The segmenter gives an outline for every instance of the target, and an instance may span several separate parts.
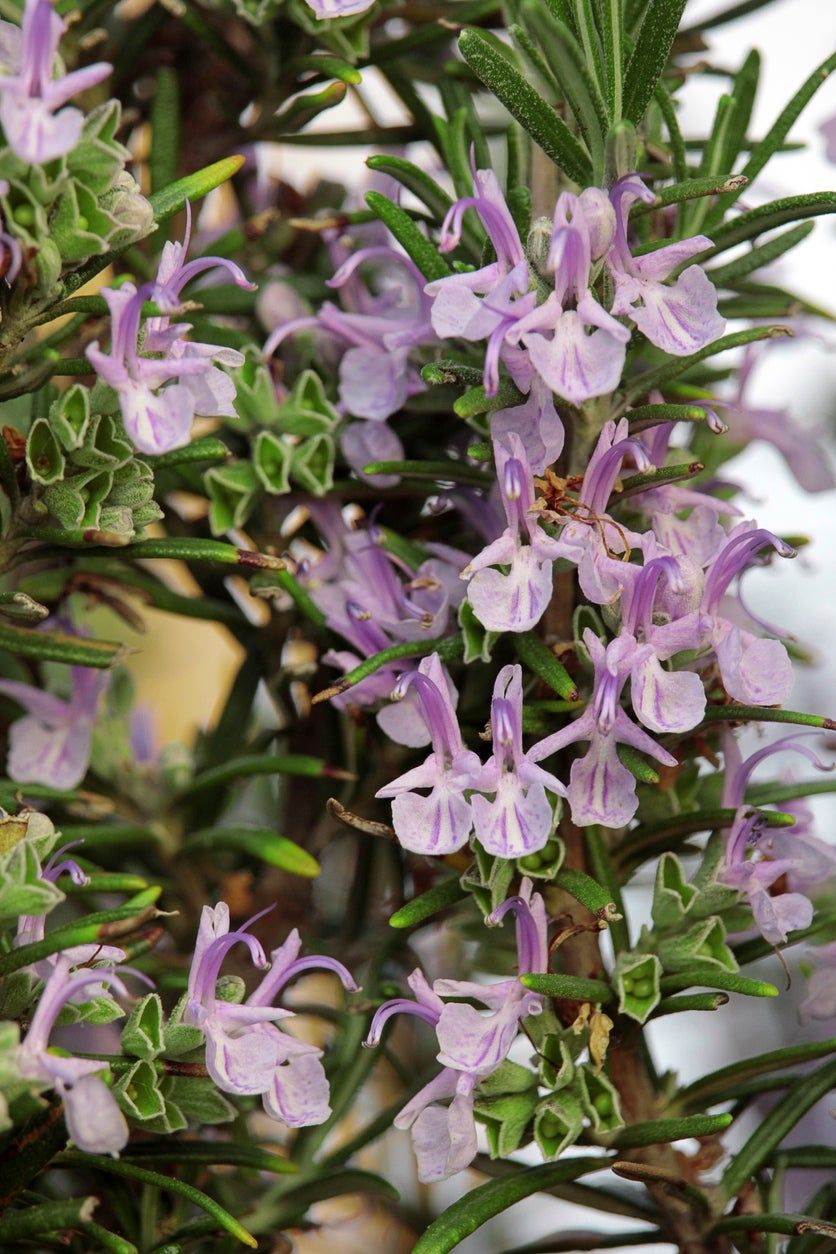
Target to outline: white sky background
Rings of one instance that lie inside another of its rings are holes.
[[[734,476],[746,489],[746,513],[780,534],[808,534],[814,542],[795,562],[776,562],[768,572],[752,574],[747,585],[751,607],[813,647],[817,654],[816,668],[799,669],[790,704],[795,708],[832,714],[836,701],[836,650],[833,646],[836,611],[836,545],[834,541],[834,493],[810,496],[799,489],[777,453],[769,446],[755,446],[732,463]],[[761,136],[805,78],[836,44],[836,7],[831,0],[777,0],[773,4],[711,34],[711,56],[716,64],[736,69],[751,46],[759,47],[763,58],[761,83],[750,133]],[[802,995],[802,980],[797,976],[792,991],[779,1001],[738,1003],[715,1015],[682,1014],[659,1022],[652,1032],[659,1064],[677,1070],[684,1081],[740,1057],[755,1041],[759,1051],[777,1047],[798,1034],[796,1010]],[[822,327],[827,344],[808,341],[770,350],[753,383],[750,399],[773,408],[787,407],[798,421],[833,426],[836,415],[836,328]],[[832,189],[836,186],[836,168],[826,162],[818,126],[836,113],[836,80],[825,85],[792,129],[791,138],[809,143],[807,151],[777,157],[742,199],[748,207],[781,196]],[[590,1228],[626,1230],[635,1225],[540,1197],[487,1225],[457,1248],[464,1254],[498,1254],[516,1244],[562,1229]],[[820,218],[811,237],[772,268],[771,279],[836,312],[836,218]],[[364,181],[363,162],[368,150],[360,148],[333,150],[293,147],[275,153],[282,176],[300,185],[323,174],[358,188]],[[681,121],[685,134],[705,134],[725,79],[699,79],[691,80]],[[828,1098],[805,1126],[804,1142],[834,1142],[836,1132]],[[318,120],[317,130],[357,124],[363,116],[348,102]],[[384,121],[398,121],[384,86],[366,80],[365,91]],[[732,0],[692,0],[686,11],[687,24],[731,6]],[[436,1204],[448,1203],[478,1180],[469,1174],[437,1187]],[[833,806],[819,805],[821,836],[836,843]],[[775,960],[761,964],[761,975],[782,985],[781,969]],[[820,1024],[818,1036],[832,1035],[833,1025]],[[642,893],[632,892],[634,909],[642,909]],[[673,1247],[649,1245],[632,1248],[659,1251]],[[776,739],[782,729],[769,728],[765,738]],[[398,1163],[402,1157],[389,1136],[388,1141]]]

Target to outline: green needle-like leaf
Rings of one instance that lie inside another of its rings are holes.
[[[457,877],[452,877],[434,886],[397,910],[389,919],[390,926],[397,929],[408,928],[433,917],[441,911],[467,898],[468,894]]]
[[[685,0],[650,0],[625,74],[623,116],[636,124],[640,123],[668,61],[673,43],[685,5]]]

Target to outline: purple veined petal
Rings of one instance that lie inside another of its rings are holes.
[[[386,350],[376,347],[353,347],[346,352],[341,361],[339,373],[339,399],[346,413],[351,416],[381,422],[402,408],[407,395],[407,371],[408,349]]]
[[[631,260],[630,270],[643,282],[660,283],[687,261],[712,247],[712,242],[707,236],[699,235],[668,244]],[[685,274],[691,270],[701,270],[700,265],[689,267]]]
[[[20,705],[31,715],[47,725],[59,726],[72,718],[72,708],[70,704],[57,696],[20,681],[8,680],[0,680],[0,695],[8,697]]]
[[[653,758],[662,764],[668,766],[677,766],[677,761],[676,757],[660,745],[639,726],[631,720],[624,710],[618,709],[613,734],[620,743],[624,743]]]
[[[448,1108],[435,1105],[428,1106],[418,1117],[412,1127],[413,1148],[418,1162],[418,1176],[421,1183],[433,1183],[450,1178],[469,1166],[478,1152],[472,1093],[456,1095]]]
[[[85,719],[50,727],[31,714],[16,721],[9,732],[10,744],[7,767],[10,777],[20,783],[37,783],[63,790],[73,789],[81,783],[89,766],[92,731],[92,723]]]
[[[522,443],[533,474],[540,474],[559,457],[564,445],[565,433],[563,425],[554,406],[552,395],[538,379],[532,387],[524,404],[496,411],[491,417],[491,437],[495,444],[515,432]]]
[[[496,1011],[504,1008],[510,999],[518,999],[520,992],[518,981],[514,979],[488,984],[472,981],[441,978],[433,982],[433,991],[440,997],[476,1000],[491,1011]]]
[[[296,1054],[275,1068],[270,1088],[263,1094],[263,1105],[267,1114],[291,1127],[299,1128],[323,1124],[331,1114],[329,1083],[317,1052]]]
[[[522,878],[519,895],[508,898],[488,916],[488,924],[498,925],[510,911],[514,913],[516,923],[518,968],[519,974],[535,972],[545,973],[549,968],[548,947],[548,924],[542,895],[533,891],[532,881],[527,877]]]
[[[794,680],[791,662],[784,646],[779,640],[760,639],[723,619],[716,619],[712,639],[724,687],[733,699],[748,704],[769,706],[783,704],[790,694]]]
[[[433,1103],[441,1102],[455,1095],[460,1075],[448,1068],[444,1068],[418,1092],[394,1118],[393,1126],[401,1131],[410,1128],[420,1113]]]
[[[129,1137],[128,1125],[113,1094],[99,1075],[91,1074],[81,1078],[71,1086],[55,1085],[64,1103],[64,1114],[70,1139],[80,1150],[87,1153],[117,1155],[127,1144]]]
[[[383,489],[397,486],[401,477],[397,474],[383,474],[365,475],[364,470],[365,466],[378,461],[398,461],[403,459],[404,451],[400,439],[385,422],[361,421],[350,424],[342,432],[340,438],[341,450],[350,467],[362,481]]]
[[[836,878],[836,847],[798,829],[802,824],[797,820],[796,825],[788,831],[767,830],[759,842],[759,849],[771,858],[788,864],[787,876],[791,889],[799,891],[814,890]],[[787,812],[795,813],[792,803],[786,803]]]
[[[224,1091],[240,1095],[264,1094],[271,1086],[274,1071],[279,1062],[280,1054],[275,1038],[276,1030],[269,1027],[264,1031],[252,1027],[236,1033],[228,1032],[218,1018],[211,1015],[204,1026],[206,1041],[206,1066],[216,1085]]]
[[[644,726],[657,733],[682,732],[690,730],[700,723],[705,712],[706,698],[702,681],[696,673],[684,671],[669,672],[663,669],[657,656],[653,654],[637,664],[632,674],[631,681],[632,702],[635,713]]]
[[[809,977],[807,985],[807,994],[800,1007],[799,1012],[802,1023],[806,1024],[813,1020],[824,1020],[836,1018],[836,966],[826,966],[815,970]]]
[[[417,695],[411,685],[406,685],[404,695],[394,700],[377,713],[377,722],[386,734],[397,743],[417,748],[430,744],[430,736]],[[437,654],[433,654],[419,662],[418,669],[428,676],[439,689],[446,688],[452,709],[456,710],[459,694],[445,667],[441,664]]]
[[[0,119],[8,144],[20,159],[30,165],[43,165],[72,151],[79,143],[84,123],[84,114],[76,108],[68,107],[54,115],[46,101],[5,91],[0,102]]]
[[[234,405],[236,390],[235,381],[216,365],[208,363],[200,375],[184,377],[181,384],[191,396],[194,416],[210,417],[236,417]],[[188,344],[187,350],[215,346]]]
[[[460,791],[440,782],[427,797],[411,792],[400,793],[392,802],[392,822],[400,844],[410,851],[430,855],[438,855],[455,852],[467,843],[472,827],[471,807]]]
[[[573,821],[580,826],[598,824],[617,829],[626,826],[633,817],[638,806],[634,777],[620,761],[617,755],[615,737],[596,734],[591,741],[587,753],[572,763],[567,794]]]
[[[534,763],[544,760],[570,744],[591,739],[595,729],[595,719],[591,708],[587,707],[575,721],[539,741],[528,750],[526,756],[529,761]]]
[[[767,941],[774,945],[785,944],[789,932],[807,928],[811,925],[814,915],[813,903],[801,893],[784,893],[774,896],[764,889],[759,889],[751,894],[750,903],[757,926]]]
[[[610,393],[616,388],[620,380],[625,358],[625,347],[607,331],[598,329],[587,335],[580,316],[576,310],[563,311],[555,323],[551,340],[536,332],[524,334],[522,340],[528,350],[533,367],[552,391],[578,406],[588,399]]]
[[[365,12],[374,4],[376,0],[305,0],[305,2],[319,20],[326,20],[351,16]]]
[[[589,231],[591,255],[593,260],[597,260],[607,253],[613,241],[616,227],[615,213],[611,202],[606,192],[601,188],[591,187],[583,190],[579,197],[579,205]]]
[[[553,825],[553,814],[544,790],[540,784],[534,784],[526,789],[516,775],[508,773],[501,776],[494,800],[490,801],[481,795],[474,795],[471,801],[475,836],[487,852],[501,858],[521,858],[542,849],[547,842]]]
[[[514,982],[503,1008],[488,1014],[482,1014],[472,1006],[461,1004],[446,1004],[436,1028],[439,1050],[437,1058],[443,1065],[470,1075],[489,1075],[506,1058],[513,1042],[519,1032],[519,1022],[524,1013],[532,1013],[521,985]],[[537,999],[541,1009],[543,1003]]]
[[[131,381],[118,387],[123,419],[127,433],[138,450],[152,455],[170,451],[188,443],[194,412],[194,398],[186,385],[173,383],[157,396],[144,384]]]
[[[188,1000],[196,998],[196,977],[209,946],[217,939],[229,933],[230,927],[230,913],[228,903],[221,901],[215,906],[203,905],[195,944],[188,984]]]
[[[550,561],[541,561],[532,546],[518,546],[512,560],[510,571],[506,574],[492,568],[477,571],[468,586],[467,598],[480,622],[489,630],[523,632],[529,630],[539,621],[546,609],[552,594],[552,565]]]
[[[674,356],[685,356],[698,351],[721,336],[725,327],[725,320],[717,311],[717,291],[701,267],[695,265],[687,269],[672,286],[653,281],[630,278],[619,287],[617,279],[617,312],[628,313],[639,329],[656,346]]]

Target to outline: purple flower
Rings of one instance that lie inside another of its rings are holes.
[[[437,1058],[444,1068],[395,1116],[395,1127],[410,1128],[422,1183],[446,1179],[467,1167],[476,1154],[477,1146],[473,1106],[474,1089],[504,1061],[525,1017],[542,1013],[542,998],[524,988],[517,977],[491,985],[452,980],[437,980],[431,988],[420,970],[415,970],[407,981],[417,1000],[397,998],[383,1004],[374,1016],[366,1042],[370,1046],[379,1043],[386,1021],[401,1012],[420,1018],[435,1029],[438,1046]],[[490,917],[491,924],[499,924],[509,911],[516,915],[518,974],[547,971],[548,959],[547,921],[542,896],[532,892],[531,880],[523,879],[519,896],[508,899]],[[484,1014],[471,1005],[445,1003],[443,997],[466,998],[480,1002],[490,1013]]]
[[[101,699],[109,681],[108,672],[80,666],[70,667],[71,685],[70,697],[65,700],[29,684],[12,680],[0,680],[0,692],[22,706],[27,713],[11,726],[7,769],[10,777],[21,784],[35,783],[65,790],[76,788],[84,778],[90,762],[92,734]]]
[[[753,346],[749,346],[735,374],[738,389],[730,400],[721,402],[724,412],[729,417],[731,438],[737,443],[746,444],[753,439],[760,439],[773,445],[783,458],[799,485],[808,492],[817,493],[832,489],[836,484],[830,454],[818,431],[802,425],[795,420],[787,409],[775,409],[753,406],[746,400],[746,392],[754,369],[761,356],[755,353]]]
[[[737,740],[730,732],[723,737],[725,763],[722,805],[738,809],[728,836],[723,868],[719,877],[722,882],[737,889],[748,898],[758,929],[771,944],[786,942],[788,932],[810,926],[813,916],[813,903],[801,892],[771,894],[769,890],[784,875],[815,883],[831,877],[836,869],[836,855],[830,848],[804,832],[797,834],[793,828],[775,842],[772,835],[765,837],[764,817],[744,806],[745,791],[752,774],[760,763],[777,752],[790,750],[804,757],[820,770],[828,769],[813,751],[799,741],[808,732],[785,737],[742,760]],[[759,860],[746,857],[750,851],[779,855]]]
[[[356,990],[357,986],[343,964],[324,956],[298,957],[302,943],[295,929],[267,961],[262,945],[246,930],[263,912],[238,929],[230,932],[229,908],[224,902],[203,909],[189,979],[184,1022],[201,1029],[206,1037],[206,1067],[220,1089],[238,1095],[261,1095],[266,1114],[296,1128],[325,1122],[330,1113],[328,1083],[320,1060],[322,1051],[281,1032],[275,1025],[278,1020],[292,1017],[292,1012],[271,1004],[288,982],[305,971],[316,968],[335,971],[346,989]],[[245,944],[256,967],[269,972],[243,1005],[216,998],[216,983],[226,955],[237,943]]]
[[[580,198],[566,192],[560,195],[555,209],[552,238],[547,264],[555,277],[555,289],[541,305],[517,322],[511,337],[513,342],[523,344],[528,352],[532,367],[553,391],[578,406],[590,398],[613,392],[620,380],[630,332],[600,305],[590,290],[593,239],[603,234],[598,199],[592,202],[595,213],[591,224],[587,221],[584,198],[598,189],[589,189]],[[597,241],[599,248],[606,238],[606,229],[603,225],[604,239]]]
[[[627,419],[621,419],[618,424],[610,421],[604,424],[584,475],[579,494],[578,506],[569,522],[563,526],[554,556],[566,559],[577,565],[581,589],[588,599],[599,604],[609,603],[618,595],[621,582],[620,559],[629,560],[631,547],[641,547],[642,537],[615,522],[606,512],[609,499],[626,459],[630,458],[640,470],[647,470],[652,466],[642,440],[629,436]]]
[[[541,528],[533,511],[535,499],[532,472],[520,436],[510,433],[494,443],[498,486],[508,526],[500,536],[472,559],[462,572],[461,578],[469,578],[467,597],[478,619],[488,630],[523,632],[534,626],[545,611],[552,594],[552,562],[560,555],[558,543]],[[509,565],[507,573],[492,568],[500,565]]]
[[[487,341],[484,375],[485,391],[495,396],[499,382],[499,364],[520,320],[533,311],[536,304],[536,293],[530,290],[529,271],[522,242],[493,170],[474,171],[474,195],[459,199],[448,212],[443,224],[441,236],[441,251],[451,251],[460,242],[464,213],[472,207],[479,216],[496,254],[496,260],[477,270],[455,274],[427,284],[425,290],[432,301],[432,327],[441,339],[460,338],[473,342]]]
[[[523,857],[544,848],[554,824],[552,809],[545,790],[564,797],[566,790],[560,781],[537,765],[530,752],[524,752],[522,746],[522,667],[510,664],[501,669],[496,679],[491,707],[491,729],[493,741],[493,754],[483,769],[479,783],[480,793],[494,794],[490,800],[482,795],[474,795],[471,804],[475,835],[487,852],[503,858]]]
[[[142,348],[145,353],[159,353],[197,364],[196,371],[182,373],[182,385],[192,394],[195,416],[234,416],[235,384],[217,363],[231,369],[243,365],[244,357],[240,352],[225,347],[186,340],[184,336],[191,329],[188,323],[172,324],[166,315],[147,318]],[[216,256],[202,256],[186,262],[192,229],[191,206],[186,202],[186,227],[183,242],[168,241],[163,248],[156,277],[156,286],[166,301],[173,302],[179,298],[184,288],[195,279],[212,271],[225,271],[236,286],[246,290],[256,290],[257,285],[250,282],[237,264],[225,258]]]
[[[47,1087],[53,1088],[63,1101],[66,1123],[72,1141],[84,1152],[117,1155],[128,1141],[128,1127],[115,1098],[101,1076],[103,1064],[95,1059],[83,1059],[54,1053],[49,1050],[49,1037],[63,1006],[92,985],[112,985],[126,997],[128,993],[121,981],[111,970],[94,968],[71,970],[74,960],[64,953],[57,960],[41,994],[26,1036],[18,1050],[18,1064],[21,1076]]]
[[[685,591],[680,565],[674,558],[662,556],[648,561],[640,568],[622,563],[622,571],[626,580],[621,599],[622,629],[618,639],[623,641],[624,663],[632,649],[633,660],[630,676],[632,705],[638,719],[650,730],[659,733],[684,732],[698,725],[705,712],[706,699],[702,681],[696,673],[665,670],[661,664],[678,651],[678,641],[665,636],[653,622],[653,612],[661,579],[677,594]]]
[[[364,13],[374,4],[375,0],[305,0],[308,6],[314,13],[318,20],[337,19]]]
[[[803,1023],[807,1023],[813,1020],[824,1020],[836,1017],[836,942],[816,948],[813,952],[815,965],[815,969],[808,978],[807,995],[800,1008],[800,1016]]]
[[[190,211],[184,243],[166,243],[156,281],[137,288],[129,282],[102,292],[111,314],[111,350],[105,354],[94,341],[85,352],[99,377],[117,392],[126,431],[137,449],[153,456],[187,444],[194,416],[234,416],[234,384],[216,365],[240,366],[244,359],[240,353],[220,346],[186,341],[189,323],[172,324],[167,313],[149,318],[141,337],[142,305],[148,299],[175,313],[183,287],[200,274],[219,268],[226,270],[238,286],[252,288],[239,266],[220,257],[201,257],[185,263],[191,222]],[[140,350],[155,355],[140,356]]]
[[[26,0],[22,21],[22,30],[3,22],[3,45],[11,74],[0,79],[0,119],[7,142],[21,160],[30,164],[44,164],[68,153],[80,142],[85,115],[78,109],[64,106],[76,95],[102,81],[112,70],[109,64],[99,63],[53,79],[53,70],[60,39],[66,28],[47,0]]]
[[[522,443],[533,473],[539,475],[559,457],[564,445],[565,431],[554,405],[552,393],[537,375],[532,377],[528,397],[523,404],[495,411],[491,416],[490,425],[491,437],[494,443],[513,434],[517,435]]]
[[[676,759],[632,722],[620,704],[621,693],[628,679],[642,658],[650,655],[653,646],[644,646],[645,654],[637,651],[635,639],[619,636],[605,647],[592,630],[587,628],[584,633],[584,641],[594,666],[594,687],[591,701],[577,720],[541,741],[529,751],[529,756],[539,761],[572,743],[588,741],[589,747],[585,755],[572,763],[567,794],[574,822],[579,825],[599,824],[614,828],[623,827],[633,818],[638,805],[634,777],[618,758],[618,744],[626,744],[669,766],[676,765]]]
[[[672,283],[666,282],[672,273],[692,257],[711,247],[711,241],[706,236],[697,236],[670,244],[640,257],[633,257],[627,240],[627,220],[630,207],[637,199],[652,204],[656,197],[636,174],[629,174],[618,180],[610,192],[616,219],[615,237],[606,261],[616,286],[612,312],[629,316],[643,334],[657,347],[675,356],[684,356],[695,352],[722,335],[726,321],[717,313],[717,291],[700,265],[687,267]]]
[[[405,691],[411,688],[419,701],[421,714],[431,740],[432,752],[422,765],[408,771],[376,792],[378,798],[393,797],[392,822],[399,840],[405,849],[424,854],[438,855],[455,852],[467,842],[472,826],[471,806],[464,796],[465,791],[478,785],[481,766],[477,754],[465,748],[438,654],[425,659],[425,667],[406,675],[401,682]],[[429,796],[423,796],[415,789],[430,789]]]

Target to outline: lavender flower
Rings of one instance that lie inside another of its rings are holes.
[[[511,433],[494,442],[498,486],[508,526],[499,537],[474,557],[460,575],[469,580],[467,598],[480,622],[489,630],[523,632],[535,625],[543,614],[552,595],[552,563],[560,553],[559,546],[538,524],[534,511],[535,502],[532,471],[519,435]],[[492,568],[507,564],[510,568],[506,573]]]
[[[627,221],[630,205],[639,199],[648,204],[655,202],[655,196],[636,174],[628,174],[616,182],[611,193],[616,221],[615,236],[606,261],[616,286],[612,314],[627,314],[647,338],[660,349],[675,356],[684,356],[695,352],[722,335],[726,323],[717,311],[717,292],[702,267],[696,264],[688,267],[671,283],[667,282],[673,272],[689,259],[711,247],[711,241],[706,236],[696,236],[670,244],[639,257],[632,256],[627,237]]]
[[[722,804],[738,810],[727,839],[724,863],[719,879],[724,883],[737,889],[747,897],[759,930],[771,944],[786,942],[788,932],[810,926],[813,916],[813,903],[801,892],[771,893],[770,889],[781,877],[798,872],[802,878],[814,881],[830,878],[836,870],[836,856],[830,848],[803,832],[797,835],[792,829],[785,840],[769,847],[763,840],[764,821],[761,815],[748,809],[744,804],[745,791],[752,774],[760,763],[777,752],[790,750],[804,757],[820,770],[828,769],[813,751],[799,741],[808,732],[785,737],[742,760],[737,740],[730,732],[723,737],[725,763]],[[776,858],[755,860],[746,856],[750,850],[779,854]]]
[[[546,301],[516,323],[510,338],[527,349],[532,367],[554,393],[578,405],[591,398],[612,392],[620,381],[630,332],[600,305],[590,290],[593,243],[602,250],[607,242],[606,220],[601,218],[597,189],[589,189],[579,197],[566,192],[560,195],[555,209],[552,238],[547,263],[555,278],[555,288]],[[591,221],[586,220],[587,205],[591,211]]]
[[[375,0],[304,0],[319,20],[337,19],[364,13],[374,4]]]
[[[479,781],[480,792],[494,794],[491,800],[481,795],[474,795],[471,803],[475,835],[487,852],[503,858],[523,857],[542,849],[548,840],[553,826],[552,808],[546,794],[547,789],[558,796],[565,796],[566,790],[561,782],[537,765],[534,756],[537,746],[525,753],[522,747],[522,669],[518,664],[502,667],[496,679],[491,707],[491,727],[494,752],[484,768]]]
[[[542,999],[523,987],[517,978],[490,985],[454,980],[437,980],[431,988],[420,970],[415,970],[407,981],[417,1000],[397,998],[382,1004],[373,1018],[366,1045],[378,1045],[386,1022],[400,1012],[418,1017],[435,1029],[438,1046],[437,1058],[444,1068],[395,1116],[394,1127],[410,1128],[422,1183],[444,1180],[466,1168],[476,1155],[477,1145],[473,1110],[474,1092],[479,1083],[495,1071],[508,1054],[524,1018],[542,1013]],[[507,899],[489,919],[498,925],[509,911],[516,915],[518,973],[546,972],[548,960],[547,922],[542,896],[532,892],[531,880],[523,879],[519,896]],[[471,1005],[444,1003],[443,997],[475,999],[492,1013],[484,1015]]]
[[[117,1155],[128,1141],[128,1128],[116,1100],[102,1077],[103,1063],[93,1059],[83,1059],[54,1053],[49,1050],[49,1038],[62,1007],[92,985],[109,985],[128,997],[125,986],[112,970],[97,968],[72,969],[74,960],[65,953],[58,958],[41,994],[26,1036],[18,1050],[17,1060],[21,1076],[56,1091],[63,1101],[68,1131],[73,1142],[84,1152]]]
[[[53,70],[60,39],[66,28],[48,0],[26,0],[20,31],[9,23],[2,23],[4,51],[11,74],[0,79],[0,119],[7,142],[21,161],[40,166],[73,150],[80,141],[84,120],[84,114],[78,109],[64,106],[75,96],[102,81],[112,71],[110,64],[98,63],[53,79]]]
[[[67,700],[20,681],[0,679],[0,692],[22,706],[27,713],[12,725],[7,769],[10,777],[21,784],[34,783],[67,790],[77,787],[85,777],[90,761],[92,735],[101,700],[109,681],[107,672],[80,666],[70,667],[72,692]]]
[[[206,1040],[206,1067],[219,1089],[238,1095],[261,1095],[266,1114],[297,1128],[324,1122],[330,1113],[328,1085],[320,1060],[322,1051],[279,1031],[275,1022],[292,1016],[292,1012],[272,1005],[273,999],[294,976],[313,968],[335,971],[346,989],[355,990],[357,986],[343,964],[322,955],[299,959],[301,941],[295,929],[272,955],[272,966],[259,942],[246,931],[266,910],[231,932],[229,910],[224,902],[203,909],[189,977],[184,1022],[203,1030]],[[246,945],[255,966],[269,972],[243,1005],[217,999],[216,984],[224,960],[231,948],[240,943]]]
[[[420,702],[421,713],[431,740],[432,752],[422,765],[408,771],[376,792],[377,797],[393,798],[392,822],[402,847],[419,853],[438,855],[455,852],[467,842],[472,826],[471,806],[464,796],[466,790],[478,786],[481,764],[476,754],[464,745],[438,655],[434,653],[427,661],[426,669],[407,674],[401,681],[404,691],[411,687]],[[423,796],[415,789],[430,789],[429,796]]]
[[[589,600],[604,605],[618,596],[621,580],[620,559],[629,559],[631,547],[641,547],[642,537],[617,523],[607,514],[607,504],[625,461],[630,458],[639,470],[647,470],[652,466],[642,440],[629,436],[627,419],[621,419],[617,424],[611,421],[604,424],[584,475],[579,494],[579,502],[569,522],[564,525],[553,554],[577,564],[581,589]]]
[[[579,825],[599,824],[614,828],[623,827],[631,820],[638,806],[634,777],[620,761],[617,752],[618,744],[626,744],[669,766],[676,765],[676,759],[632,722],[620,704],[621,693],[628,679],[642,659],[633,640],[620,636],[605,647],[592,630],[587,628],[584,633],[584,642],[594,665],[594,686],[591,702],[577,720],[541,741],[529,751],[529,756],[538,762],[572,743],[588,741],[589,747],[585,755],[572,763],[567,794],[574,822]],[[652,646],[646,646],[645,658],[652,654]]]
[[[505,352],[511,347],[518,323],[536,307],[536,293],[530,290],[529,271],[522,242],[493,170],[474,171],[474,195],[459,199],[447,213],[442,228],[441,251],[450,251],[460,243],[464,213],[472,207],[479,216],[496,254],[496,260],[477,270],[452,275],[427,284],[425,290],[432,300],[432,326],[440,338],[460,338],[474,342],[487,341],[484,375],[485,391],[495,396],[499,382],[499,364]]]

